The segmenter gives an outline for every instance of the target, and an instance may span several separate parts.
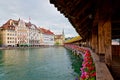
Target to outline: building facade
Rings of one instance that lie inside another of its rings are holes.
[[[29,46],[29,30],[24,21],[19,19],[18,21],[18,25],[14,25],[16,26],[15,31],[16,29],[17,42],[17,46]]]
[[[8,20],[5,24],[2,25],[4,26],[0,27],[0,46],[15,46],[19,47],[26,46],[33,46],[48,45],[53,45],[55,44],[54,39],[54,33],[49,30],[43,28],[39,28],[35,25],[30,23],[31,22],[26,23],[26,22],[20,19],[18,20],[13,20],[12,19]]]
[[[39,42],[43,42],[39,44],[44,45],[54,45],[54,33],[49,30],[43,28],[39,28],[39,30],[40,30],[42,34],[41,35],[41,41]]]
[[[57,35],[56,34],[54,38],[55,42],[55,45],[64,45],[65,38],[64,34],[64,30],[63,29],[62,34]]]
[[[32,24],[29,22],[30,23],[26,23],[26,25],[29,29],[29,46],[40,46],[40,32],[36,26],[37,25]]]
[[[55,45],[64,45],[64,39],[65,39],[63,34],[59,34],[61,35],[55,35],[54,39],[55,41]]]
[[[11,19],[7,21],[8,22],[4,24],[1,28],[1,34],[2,42],[2,46],[6,47],[7,46],[16,46],[16,34],[15,27],[12,23],[12,20]]]

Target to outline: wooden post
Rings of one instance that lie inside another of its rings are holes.
[[[91,43],[93,51],[96,53],[98,53],[98,29],[97,31],[98,27],[97,29],[98,26],[94,27],[93,26],[92,33],[92,43],[91,41],[92,45]]]
[[[98,49],[99,51],[98,46],[98,25],[99,15],[99,11],[100,10],[96,9],[95,18],[93,22],[92,31],[92,47],[95,53],[98,53]]]
[[[89,46],[92,50],[92,35],[91,33],[89,40]]]
[[[109,20],[107,21],[106,21],[104,25],[104,28],[105,32],[104,30],[105,34],[105,61],[109,66],[112,60],[112,53],[111,46],[112,48],[111,43],[111,21]]]
[[[98,49],[99,49],[98,53],[99,51],[100,61],[104,62],[105,60],[105,45],[104,47],[105,43],[105,38],[104,34],[105,36],[104,31],[104,25],[103,27],[104,22],[100,21],[99,20],[98,27]]]
[[[110,65],[111,61],[112,61],[112,57],[111,44],[111,21],[109,20],[105,21],[104,23],[104,21],[100,21],[98,25],[98,38],[99,46],[99,50],[100,60],[107,62],[105,63],[109,65]],[[106,58],[105,59],[105,60],[102,59]]]
[[[99,50],[99,54],[101,57],[102,55],[101,60],[104,59],[103,62],[104,60],[106,64],[110,66],[110,65],[112,58],[111,43],[111,17],[112,11],[111,13],[112,9],[111,6],[113,5],[110,3],[113,3],[109,0],[99,0],[98,3],[99,7],[98,8],[98,40]]]
[[[90,45],[90,43],[89,39],[90,41],[89,36],[86,40],[86,46],[89,47]]]

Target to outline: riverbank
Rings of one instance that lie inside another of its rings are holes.
[[[23,49],[36,48],[41,48],[54,47],[59,47],[61,46],[51,45],[42,45],[40,46],[28,47],[0,47],[0,50],[2,50],[6,49],[4,50],[9,49]]]

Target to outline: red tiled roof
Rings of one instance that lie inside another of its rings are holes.
[[[24,24],[29,28],[31,28],[32,24],[36,29],[38,29],[36,25],[31,23],[32,22],[29,22]]]
[[[29,29],[32,24],[31,23],[31,22],[26,23],[25,24]]]
[[[49,30],[43,28],[39,28],[40,31],[44,34],[54,35],[54,33]]]
[[[15,29],[15,26],[10,24],[10,21],[12,20],[15,24],[19,22],[15,20],[9,19],[6,23],[1,26],[2,29]]]

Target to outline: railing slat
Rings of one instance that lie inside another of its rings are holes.
[[[91,53],[91,54],[93,58],[95,64],[96,70],[96,80],[114,80],[109,70],[110,69],[108,69],[106,64],[102,62],[100,62],[99,57],[96,53],[93,53],[90,49]]]

